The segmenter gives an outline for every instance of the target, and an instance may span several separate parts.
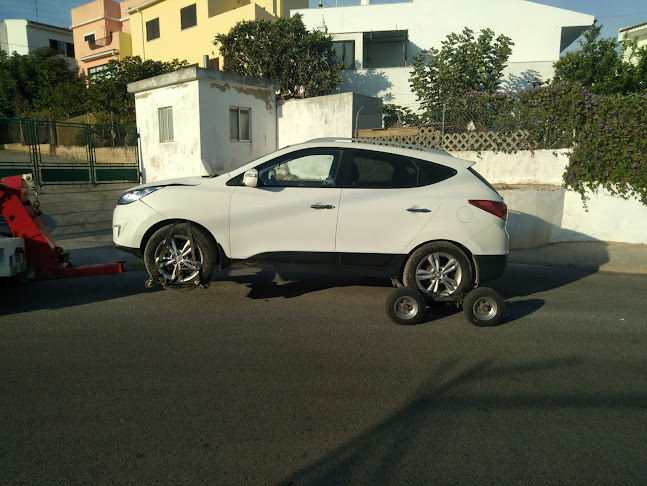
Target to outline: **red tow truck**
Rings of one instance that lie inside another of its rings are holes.
[[[5,177],[0,180],[0,211],[10,231],[10,235],[0,235],[0,277],[9,277],[33,273],[33,278],[39,280],[115,274],[123,273],[123,266],[121,262],[104,264],[73,266],[69,261],[69,254],[58,246],[39,216],[39,212],[30,201],[29,196],[30,187],[27,181],[28,176],[16,175]]]

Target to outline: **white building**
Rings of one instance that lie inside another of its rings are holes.
[[[41,23],[23,19],[5,19],[0,25],[0,49],[6,52],[10,55],[14,52],[23,55],[42,47],[51,47],[58,51],[59,54],[67,59],[71,68],[76,68],[73,37],[71,29]]]
[[[511,38],[514,44],[505,74],[504,88],[514,90],[527,88],[533,79],[549,80],[553,75],[553,64],[564,50],[578,38],[583,31],[594,23],[594,16],[520,0],[411,0],[407,2],[384,4],[371,4],[371,0],[361,0],[361,5],[353,6],[292,10],[291,14],[301,14],[308,29],[325,29],[334,37],[336,50],[349,69],[343,72],[341,91],[352,91],[370,96],[380,96],[384,101],[414,108],[418,106],[415,95],[411,92],[408,80],[414,55],[432,47],[439,48],[448,34],[461,32],[466,26],[477,33],[488,27],[498,35],[503,34]]]
[[[647,45],[647,22],[630,27],[627,27],[619,29],[618,40],[620,41],[627,40],[636,41],[638,49],[639,48]],[[633,51],[626,51],[625,54],[625,60],[629,59]]]
[[[135,94],[137,126],[140,133],[141,155],[144,181],[151,181],[187,175],[204,175],[227,172],[276,149],[277,143],[276,92],[279,86],[276,82],[214,70],[199,68],[195,66],[128,84],[128,91]]]

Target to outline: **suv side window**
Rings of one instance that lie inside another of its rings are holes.
[[[260,185],[270,187],[331,187],[335,185],[340,156],[339,151],[307,150],[287,155],[258,167]]]
[[[435,183],[457,174],[455,170],[445,166],[404,156],[380,152],[363,150],[353,150],[351,155],[347,159],[346,175],[343,187],[382,189],[421,187]]]

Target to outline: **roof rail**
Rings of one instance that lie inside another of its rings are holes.
[[[447,151],[422,146],[390,141],[380,139],[364,138],[327,137],[319,138],[308,140],[307,143],[316,142],[334,142],[357,143],[365,143],[370,144],[396,147],[424,151],[432,153],[449,155]]]

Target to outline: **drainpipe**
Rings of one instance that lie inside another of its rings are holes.
[[[144,37],[145,33],[144,32],[143,15],[140,9],[137,9],[136,12],[140,14],[140,22],[142,45],[142,60],[146,60],[145,55],[145,44]]]

